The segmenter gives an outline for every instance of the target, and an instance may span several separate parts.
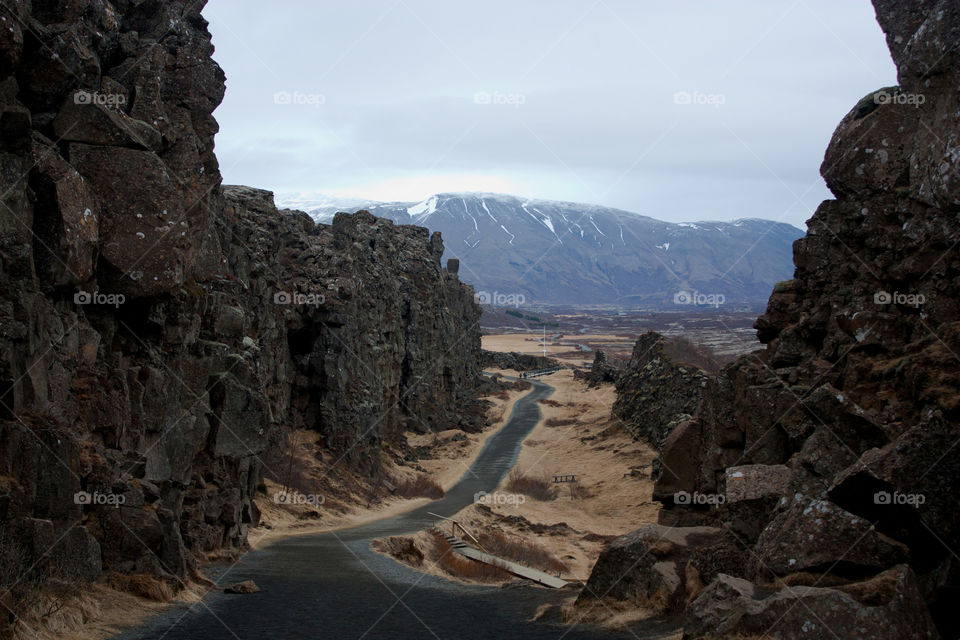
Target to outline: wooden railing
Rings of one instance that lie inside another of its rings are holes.
[[[567,368],[566,366],[559,366],[550,368],[534,370],[520,373],[519,376],[522,379],[527,379],[541,376],[550,374]]]
[[[451,536],[457,537],[457,529],[459,529],[465,537],[469,538],[478,548],[486,553],[488,553],[483,547],[478,539],[465,527],[459,522],[450,518],[430,512],[427,514],[451,523]],[[438,525],[436,528],[441,529]]]

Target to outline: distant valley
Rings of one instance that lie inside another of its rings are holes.
[[[636,309],[677,309],[686,306],[716,307],[722,304],[745,305],[765,304],[775,283],[793,276],[792,243],[804,233],[788,224],[753,218],[724,222],[669,223],[631,212],[594,205],[527,199],[507,195],[480,193],[442,193],[418,203],[383,203],[359,200],[280,201],[279,206],[306,210],[316,221],[329,223],[337,211],[353,211],[362,208],[398,224],[416,224],[442,233],[446,249],[445,258],[459,258],[461,279],[473,285],[481,302],[502,306],[545,305],[609,306]]]

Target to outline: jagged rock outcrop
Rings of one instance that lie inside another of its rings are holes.
[[[617,603],[626,601],[655,615],[665,615],[682,610],[707,585],[716,577],[733,569],[744,562],[746,554],[733,534],[721,528],[707,527],[673,528],[661,525],[648,525],[614,540],[601,553],[585,587],[576,600],[576,606],[582,611],[593,609],[602,612],[607,606],[606,601]]]
[[[603,350],[595,350],[594,360],[589,370],[584,371],[579,369],[574,369],[574,379],[586,381],[589,387],[594,388],[605,383],[615,383],[622,373],[622,368],[612,364]]]
[[[190,572],[197,553],[244,545],[247,529],[259,519],[252,499],[275,425],[313,429],[322,435],[322,445],[358,473],[378,474],[383,441],[402,440],[404,431],[457,427],[480,369],[479,311],[470,288],[441,266],[442,239],[420,228],[396,226],[365,213],[338,216],[331,226],[314,224],[305,213],[276,210],[270,192],[243,187],[222,187],[212,141],[218,125],[211,114],[224,95],[224,75],[216,64],[200,2],[3,2],[0,10],[0,276],[0,540],[38,574],[93,579],[106,569],[179,578]]]
[[[481,357],[482,366],[487,367],[503,369],[512,369],[516,371],[525,371],[548,368],[557,366],[561,364],[559,361],[553,358],[513,352],[506,353],[483,350]]]
[[[612,414],[620,419],[634,438],[645,440],[660,451],[664,441],[677,425],[690,418],[697,407],[710,376],[697,366],[676,361],[666,352],[666,339],[657,332],[648,332],[639,337],[634,346],[630,360],[616,382],[617,398],[612,409]]]
[[[820,171],[836,198],[822,203],[810,221],[808,235],[795,244],[795,277],[777,286],[755,328],[766,349],[740,358],[711,380],[693,417],[676,428],[666,441],[654,497],[664,503],[660,523],[723,527],[750,548],[750,561],[709,586],[688,608],[686,638],[742,636],[775,631],[779,637],[843,636],[899,638],[936,637],[930,615],[944,638],[960,636],[955,608],[960,592],[960,457],[954,454],[960,440],[960,255],[960,175],[957,167],[960,144],[960,6],[947,0],[873,1],[898,70],[899,86],[869,94],[842,120],[831,141]],[[689,494],[713,499],[677,501]]]
[[[867,581],[833,588],[809,586],[788,587],[777,590],[760,588],[746,580],[721,573],[690,606],[684,618],[684,638],[707,640],[733,637],[772,637],[784,640],[804,640],[810,638],[867,638],[935,640],[939,636],[927,611],[912,573],[906,565],[899,565]]]

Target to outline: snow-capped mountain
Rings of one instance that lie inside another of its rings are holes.
[[[525,199],[507,195],[479,193],[442,193],[418,203],[367,203],[363,207],[398,224],[416,224],[442,233],[446,249],[445,258],[460,258],[460,279],[474,285],[476,291],[524,298],[526,303],[553,304],[608,304],[626,307],[672,307],[676,304],[765,303],[775,282],[792,277],[792,242],[804,234],[792,225],[759,219],[745,219],[728,222],[669,223],[626,211],[586,204]],[[334,214],[329,207],[306,209],[319,222],[329,222]]]

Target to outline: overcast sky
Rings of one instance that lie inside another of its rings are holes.
[[[837,122],[869,91],[896,83],[895,72],[869,0],[750,0],[719,2],[704,0],[492,0],[477,2],[442,0],[354,0],[337,2],[309,0],[210,0],[206,9],[218,61],[227,74],[227,96],[215,114],[222,128],[215,141],[224,181],[272,189],[279,198],[332,196],[417,201],[441,191],[486,191],[608,205],[672,221],[764,217],[803,226],[820,201],[830,196],[818,174],[824,151]]]

